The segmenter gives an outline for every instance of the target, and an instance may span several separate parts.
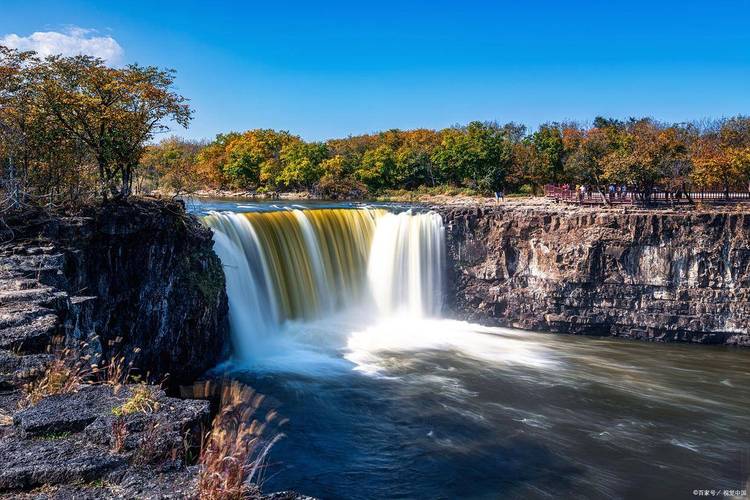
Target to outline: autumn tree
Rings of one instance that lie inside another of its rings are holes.
[[[240,136],[236,131],[224,134],[218,134],[215,140],[204,146],[197,154],[195,159],[196,163],[195,168],[196,174],[204,184],[204,186],[216,189],[224,189],[230,187],[232,182],[225,168],[228,161],[228,146]]]
[[[328,157],[328,150],[326,144],[314,142],[309,143],[299,140],[288,143],[282,147],[280,154],[282,168],[278,180],[284,187],[299,189],[303,188],[310,190],[319,180],[323,174],[321,163]]]
[[[692,180],[699,186],[703,188],[721,188],[727,196],[731,188],[742,189],[749,189],[750,175],[750,118],[740,116],[719,122],[715,128],[707,131],[694,142],[691,153],[693,165]]]
[[[395,152],[395,166],[397,173],[396,178],[402,187],[412,189],[422,185],[434,186],[438,180],[431,154],[440,142],[439,133],[426,129],[401,132],[401,140]]]
[[[322,175],[319,181],[315,187],[316,192],[327,199],[338,199],[363,198],[367,193],[366,186],[359,181],[355,179],[343,156],[336,155],[321,162],[320,167]]]
[[[169,121],[187,127],[191,118],[191,111],[184,97],[174,91],[174,72],[136,65],[129,65],[121,69],[107,67],[103,60],[88,56],[60,57],[52,55],[40,63],[38,87],[35,91],[44,114],[87,146],[97,164],[102,197],[124,198],[131,195],[135,171],[146,145],[157,133],[167,131]]]
[[[615,148],[604,159],[604,175],[610,182],[619,183],[623,182],[633,186],[647,198],[657,185],[667,180],[685,164],[688,152],[686,145],[681,139],[676,127],[665,127],[648,119],[643,119],[632,122],[619,132],[619,139]]]
[[[80,139],[62,127],[45,109],[41,93],[42,61],[32,52],[21,52],[0,46],[0,165],[3,175],[3,183],[13,207],[29,202],[49,204],[64,200],[76,200],[85,195],[95,187],[96,175],[91,169],[92,157],[88,148]]]
[[[141,179],[146,179],[155,183],[154,188],[166,189],[176,195],[194,191],[201,187],[201,180],[198,174],[196,157],[203,146],[201,142],[183,140],[177,137],[170,137],[163,140],[158,144],[147,146],[140,162]]]

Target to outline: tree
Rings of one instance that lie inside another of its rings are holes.
[[[440,145],[433,154],[432,158],[440,171],[443,178],[455,184],[464,179],[468,180],[473,187],[484,190],[495,190],[502,189],[506,181],[506,177],[512,166],[513,143],[511,137],[518,129],[513,125],[502,128],[495,123],[472,122],[465,127],[443,130],[443,138]]]
[[[33,90],[36,82],[37,74],[33,69],[39,63],[33,52],[21,52],[0,46],[0,139],[0,151],[2,155],[4,167],[4,181],[10,193],[11,204],[15,206],[22,202],[21,191],[25,191],[28,172],[38,141],[39,124],[40,117],[33,102],[34,96]]]
[[[665,128],[647,119],[631,122],[627,130],[620,131],[620,137],[616,148],[604,158],[604,175],[611,182],[623,182],[633,185],[648,198],[656,185],[671,176],[675,166],[684,162],[687,154],[687,146],[679,140],[676,128]]]
[[[168,120],[187,127],[191,118],[191,112],[185,98],[173,91],[174,71],[132,64],[122,69],[108,68],[101,59],[88,56],[63,57],[51,56],[40,63],[38,91],[43,112],[88,147],[97,164],[102,195],[105,199],[110,195],[116,198],[124,198],[131,195],[133,176],[146,144],[157,133],[169,130]]]
[[[408,190],[427,184],[434,186],[437,182],[435,168],[431,156],[434,150],[440,142],[439,134],[434,131],[425,129],[420,129],[411,131],[401,132],[402,140],[396,152],[396,181]]]
[[[288,188],[302,188],[311,189],[314,184],[318,182],[322,174],[321,163],[328,155],[328,149],[326,145],[322,143],[308,143],[298,140],[286,144],[282,149],[280,155],[283,166],[279,179],[284,186]]]
[[[367,192],[366,187],[360,182],[355,180],[347,166],[344,156],[336,155],[321,162],[320,167],[322,175],[316,187],[317,192],[322,196],[328,199],[339,199],[362,198]]]
[[[562,132],[557,124],[542,124],[539,129],[531,135],[531,143],[534,148],[534,162],[531,166],[535,171],[539,184],[560,182],[563,174],[563,163],[564,149]]]
[[[381,145],[373,149],[369,150],[364,153],[359,168],[355,170],[355,177],[367,186],[372,191],[377,191],[395,186],[394,178],[396,171],[396,163],[395,154],[391,147],[385,145]]]
[[[750,189],[748,185],[750,181],[750,119],[743,117],[736,117],[719,123],[718,130],[710,130],[695,141],[692,148],[692,157],[693,167],[692,178],[697,185],[703,188],[709,188],[720,187],[728,197],[729,190],[733,187],[740,189]]]
[[[177,137],[171,137],[162,141],[157,145],[152,145],[147,147],[141,160],[141,170],[145,178],[154,181],[159,188],[166,188],[176,195],[197,190],[200,186],[200,179],[197,173],[197,166],[196,157],[203,145],[197,142],[183,140]]]
[[[570,151],[566,156],[564,167],[566,177],[571,184],[593,185],[601,193],[604,174],[604,166],[608,155],[614,150],[616,142],[615,138],[616,130],[609,128],[594,128],[584,131],[572,129],[568,129],[564,139],[566,150]]]
[[[218,134],[214,141],[204,146],[197,154],[195,159],[196,163],[196,175],[208,186],[220,189],[228,187],[233,183],[226,173],[226,165],[228,161],[228,145],[238,138],[240,134],[236,132],[231,132],[226,134]]]
[[[94,189],[96,179],[91,170],[92,158],[85,143],[63,128],[45,111],[40,92],[41,62],[33,52],[21,52],[0,46],[0,166],[5,189],[9,194],[10,206],[17,206],[31,202],[49,204],[64,200],[76,200]]]
[[[231,136],[218,136],[216,141],[208,146],[211,154],[201,154],[198,160],[202,162],[212,162],[216,164],[215,168],[221,168],[222,176],[234,187],[245,189],[267,188],[274,189],[283,184],[282,174],[283,168],[281,157],[282,151],[287,145],[301,141],[300,137],[293,136],[285,131],[277,131],[269,129],[253,129],[240,134],[231,134]]]

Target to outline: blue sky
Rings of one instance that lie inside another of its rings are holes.
[[[196,116],[189,130],[174,130],[180,136],[211,139],[218,132],[264,127],[288,130],[309,139],[324,139],[393,128],[444,127],[477,119],[520,122],[533,127],[544,121],[571,119],[589,121],[595,116],[651,116],[660,120],[677,121],[750,113],[750,1],[628,1],[446,2],[439,0],[420,2],[324,2],[92,1],[32,1],[2,0],[0,39],[14,33],[19,43],[65,44],[92,51],[101,50],[118,63],[135,62],[177,69],[179,90],[191,100]],[[31,40],[33,32],[47,33]]]

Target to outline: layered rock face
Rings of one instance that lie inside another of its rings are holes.
[[[550,205],[525,205],[508,204],[499,206],[439,208],[446,226],[449,275],[448,308],[457,317],[488,324],[544,331],[613,336],[660,341],[676,341],[750,346],[750,213],[722,211],[628,211],[620,209],[587,209]]]
[[[211,231],[185,212],[180,203],[140,202],[90,210],[86,215],[87,223],[68,226],[63,239],[72,243],[67,252],[65,275],[70,276],[70,288],[88,296],[96,296],[91,319],[95,332],[99,335],[102,350],[109,357],[122,353],[138,367],[158,377],[168,376],[171,384],[190,382],[218,362],[228,345],[228,309],[223,268],[213,249]]]
[[[91,353],[101,355],[104,362],[121,357],[132,363],[134,373],[157,380],[167,377],[170,385],[190,382],[220,361],[228,342],[227,300],[221,264],[212,249],[211,232],[186,213],[179,203],[140,200],[122,204],[87,209],[80,216],[41,220],[16,236],[13,241],[0,246],[3,288],[0,295],[0,347],[12,351],[1,356],[12,358],[0,363],[0,381],[27,373],[22,368],[44,360],[41,356],[54,336],[63,336],[68,344],[86,342]]]

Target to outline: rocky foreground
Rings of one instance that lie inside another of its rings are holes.
[[[227,304],[222,267],[212,250],[211,234],[176,203],[139,201],[134,203],[86,209],[74,217],[52,217],[37,211],[10,222],[0,238],[0,311],[0,498],[196,498],[201,437],[211,427],[212,409],[209,401],[169,397],[162,387],[177,395],[177,386],[191,383],[221,359],[228,344]],[[280,493],[261,498],[303,498],[293,494]],[[150,386],[145,381],[165,382]]]
[[[443,205],[432,207],[442,214],[446,228],[449,278],[448,305],[454,316],[487,324],[553,332],[614,336],[633,339],[750,346],[750,209],[743,207],[667,210],[584,208],[546,203],[508,203],[497,205]]]

